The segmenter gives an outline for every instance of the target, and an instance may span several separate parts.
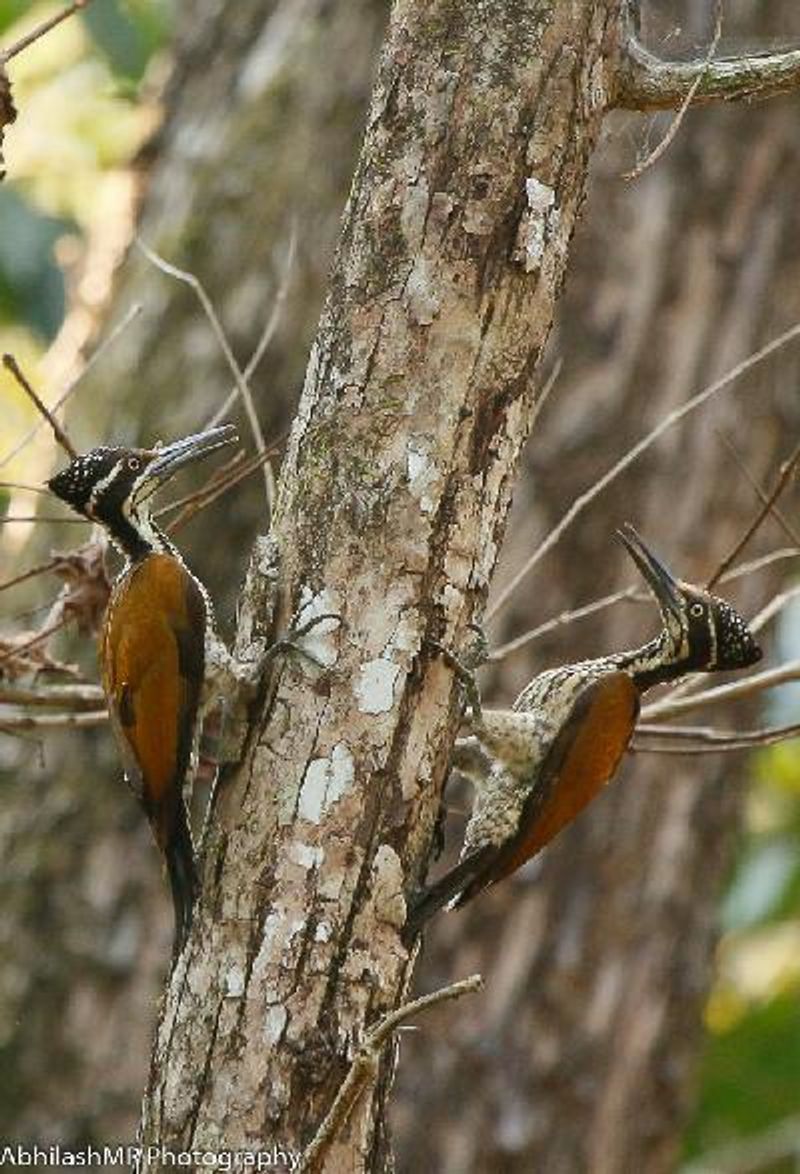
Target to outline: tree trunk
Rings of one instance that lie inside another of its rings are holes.
[[[285,430],[314,327],[361,135],[386,8],[383,0],[227,3],[199,0],[185,7],[175,46],[176,64],[166,98],[166,123],[145,158],[148,189],[138,227],[143,239],[204,282],[243,363],[253,351],[273,305],[294,225],[299,239],[281,324],[254,383],[267,436]],[[122,781],[119,763],[106,732],[48,738],[45,776],[24,742],[3,776],[4,812],[0,840],[4,868],[0,888],[4,913],[0,935],[0,1135],[26,1142],[116,1143],[135,1134],[157,1008],[170,948],[168,897],[146,826]],[[133,249],[118,274],[109,319],[118,321],[134,302],[144,310],[81,386],[69,424],[76,443],[149,442],[197,429],[225,396],[232,379],[193,293],[159,273]],[[263,492],[253,480],[197,519],[178,541],[212,592],[222,623],[226,624],[255,527],[263,513]],[[91,290],[109,281],[109,242],[96,240],[90,258]],[[85,332],[86,309],[81,307],[66,324],[62,349]],[[63,527],[53,534],[40,527],[37,541],[63,546]],[[223,525],[227,536],[224,559],[215,538]]]
[[[145,1103],[143,1139],[173,1146],[252,1147],[271,1139],[297,1151],[310,1141],[348,1068],[360,1030],[398,1002],[409,979],[409,960],[399,941],[406,893],[418,883],[428,851],[457,714],[452,675],[429,647],[433,636],[458,648],[485,594],[504,526],[512,479],[533,403],[533,375],[544,347],[605,102],[604,61],[617,33],[616,3],[518,0],[488,14],[481,3],[396,4],[344,226],[343,239],[286,458],[270,547],[257,547],[248,606],[256,630],[278,632],[297,611],[337,614],[335,630],[314,642],[328,669],[321,672],[296,659],[280,662],[254,714],[243,767],[225,780],[210,834],[196,931],[172,979]],[[328,1156],[329,1169],[380,1169],[386,1158],[382,1112],[388,1080],[368,1090]],[[277,625],[263,594],[271,551],[278,559]]]
[[[529,374],[543,343],[604,98],[598,46],[607,6],[583,2],[565,16],[550,3],[514,3],[481,19],[477,6],[399,4],[330,301],[310,372],[278,519],[284,621],[307,590],[344,618],[321,648],[337,658],[331,679],[299,660],[278,666],[239,775],[226,780],[208,853],[200,929],[174,985],[148,1106],[148,1128],[167,1143],[299,1145],[313,1133],[350,1061],[353,1031],[395,1002],[408,977],[397,939],[400,871],[407,892],[421,870],[456,715],[448,673],[422,647],[423,633],[457,644],[490,573],[531,394]],[[470,914],[443,918],[424,987],[482,966],[492,984],[484,1001],[459,1008],[444,1050],[403,1067],[426,1092],[414,1102],[413,1139],[403,1146],[404,1169],[469,1169],[618,1169],[662,1156],[672,1144],[685,1082],[664,1052],[672,1030],[678,1069],[688,1061],[713,935],[714,866],[693,850],[693,816],[707,852],[715,827],[733,825],[728,783],[655,795],[637,768],[547,859],[537,887],[509,881]],[[258,397],[265,419],[293,386],[316,313],[315,294],[348,165],[383,4],[238,4],[191,6],[141,231],[145,240],[204,280],[243,359],[252,351],[269,301],[263,270],[278,280],[272,245],[288,240],[291,209],[298,207],[300,276]],[[562,318],[563,352],[591,347],[591,393],[568,371],[536,437],[536,495],[523,488],[513,559],[532,544],[531,514],[544,528],[609,455],[713,369],[714,310],[732,313],[769,273],[770,247],[758,234],[760,263],[746,262],[747,225],[759,226],[763,186],[789,167],[779,153],[751,187],[743,131],[730,133],[742,159],[729,225],[736,296],[715,266],[716,226],[699,215],[685,269],[668,261],[681,243],[684,205],[669,153],[645,181],[632,235],[619,196],[603,207],[604,241],[584,243],[585,270]],[[59,999],[36,1004],[48,1048],[30,1049],[29,985],[8,1013],[19,1080],[12,1123],[31,1138],[125,1136],[144,1047],[122,1075],[85,1025],[110,1008],[117,1029],[104,1038],[145,1044],[160,945],[151,935],[154,856],[113,781],[99,804],[95,767],[65,792],[73,817],[44,832],[59,849],[51,886],[63,899],[48,927],[48,966]],[[134,259],[118,284],[116,307],[139,297],[147,309],[102,367],[103,400],[131,405],[107,430],[121,440],[193,429],[230,381],[190,294]],[[607,555],[611,527],[654,491],[632,478],[580,543],[566,542],[536,584],[537,616],[591,595],[614,576]],[[328,1168],[380,1168],[386,1154],[381,1113],[390,1075],[387,1063],[376,1097],[360,1105]],[[656,527],[658,499],[632,517],[677,561],[697,533],[688,503],[677,534]],[[536,667],[620,641],[619,624],[546,645]],[[236,577],[200,544],[189,555],[219,599]],[[89,912],[71,896],[86,884],[87,842],[104,862],[98,898]],[[226,540],[243,551],[259,506],[226,512]],[[590,297],[600,249],[625,259],[609,292]],[[15,805],[24,837],[38,844],[43,822],[26,789]],[[132,856],[148,894],[107,897]],[[127,916],[134,944],[111,977],[104,967]],[[703,183],[722,185],[711,111]],[[119,1111],[111,1124],[96,1096],[114,1068]],[[654,331],[676,354],[670,387],[662,387]],[[504,924],[497,964],[485,964],[484,925]],[[691,304],[684,288],[700,270],[715,294]],[[634,400],[633,381],[655,380],[652,405]],[[641,889],[643,843],[661,852]],[[101,947],[74,946],[93,917]],[[47,1081],[58,1056],[78,1079]],[[680,571],[697,575],[708,565],[701,549]],[[374,694],[390,707],[373,715],[357,708]],[[589,341],[565,341],[584,319],[592,325]],[[681,456],[667,444],[647,473]],[[459,1108],[456,1127],[445,1120],[445,1092]],[[769,110],[725,114],[730,121],[772,116]],[[620,1045],[624,1063],[606,1066],[606,1048]],[[654,1021],[620,1011],[623,995]],[[695,331],[689,362],[683,363],[683,331]],[[724,503],[729,530],[742,503]],[[683,868],[702,879],[689,897]],[[7,974],[43,972],[33,960]],[[690,115],[672,152],[695,126]]]
[[[616,1173],[672,1170],[685,1118],[718,932],[716,910],[727,873],[747,769],[740,757],[680,758],[636,754],[602,798],[531,867],[462,913],[442,917],[431,931],[418,983],[425,990],[477,968],[487,977],[487,995],[469,1016],[448,1008],[404,1044],[396,1118],[401,1170]],[[660,418],[736,362],[799,319],[796,126],[796,103],[778,102],[768,105],[689,114],[668,153],[634,185],[620,180],[642,129],[616,123],[595,172],[554,342],[566,365],[531,449],[503,566],[513,571],[581,491]],[[787,349],[671,433],[619,481],[521,591],[504,627],[514,634],[635,579],[613,542],[613,526],[630,519],[683,576],[703,582],[746,526],[758,503],[720,436],[730,436],[754,473],[767,484],[797,431],[796,351]],[[494,688],[507,701],[536,670],[632,644],[653,621],[618,610],[562,629],[507,664]],[[760,6],[750,5],[750,25],[733,31],[750,45],[791,26],[789,6],[764,30]],[[751,611],[776,583],[774,575],[720,589]],[[787,540],[771,520],[748,556]],[[738,721],[752,725],[753,709],[740,712]],[[419,1072],[426,1073],[425,1096],[419,1096]]]

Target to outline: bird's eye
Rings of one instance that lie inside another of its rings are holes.
[[[131,457],[127,461],[128,467],[131,471],[138,471],[141,466],[141,462],[139,458]]]
[[[704,612],[704,607],[702,603],[694,603],[690,608],[690,616],[697,618],[703,616]]]

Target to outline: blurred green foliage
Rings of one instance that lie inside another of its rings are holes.
[[[686,1137],[686,1156],[707,1160],[716,1148],[758,1134],[800,1112],[800,745],[795,739],[764,751],[756,757],[756,782],[748,806],[746,824],[737,865],[722,907],[723,937],[719,952],[717,980],[707,1010],[708,1035],[701,1063],[696,1111]]]
[[[787,991],[754,1008],[732,1029],[719,1035],[710,1035],[703,1066],[699,1102],[694,1121],[687,1135],[687,1150],[692,1157],[704,1154],[718,1145],[728,1145],[732,1140],[760,1133],[773,1124],[798,1112],[800,1085],[800,1001],[797,991]]]
[[[43,340],[50,341],[59,330],[65,311],[65,285],[63,275],[54,257],[54,244],[70,226],[68,222],[44,214],[19,192],[10,187],[0,188],[0,321],[23,321]]]
[[[164,43],[170,24],[172,5],[165,0],[96,0],[83,12],[82,16],[98,47],[104,54],[112,70],[118,77],[137,82],[141,80],[151,57]]]
[[[0,326],[25,326],[43,346],[51,341],[60,327],[66,308],[65,280],[56,246],[65,233],[80,237],[92,221],[103,172],[124,166],[146,133],[146,117],[138,103],[138,92],[152,58],[166,45],[173,7],[171,0],[95,0],[79,16],[66,21],[11,61],[10,72],[19,118],[6,135],[7,180],[0,188]],[[7,45],[55,12],[61,4],[32,4],[27,0],[0,0],[0,33]]]

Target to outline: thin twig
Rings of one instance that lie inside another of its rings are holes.
[[[275,450],[273,446],[261,454],[257,454],[248,460],[241,460],[237,453],[236,463],[230,462],[219,470],[199,490],[159,510],[156,516],[181,510],[169,525],[169,533],[177,531],[199,512],[206,508],[216,500],[260,468]]]
[[[257,344],[244,370],[244,378],[248,382],[261,361],[273,338],[282,318],[285,303],[291,283],[291,279],[294,267],[297,239],[297,229],[293,226],[289,242],[285,268],[273,302],[271,311]],[[205,427],[210,428],[219,424],[227,415],[239,393],[237,385],[230,392],[223,404],[207,421]]]
[[[46,562],[38,565],[9,579],[0,583],[0,592],[7,590],[24,582],[30,579],[53,570],[61,561],[60,556],[52,558]]]
[[[88,519],[75,517],[65,517],[34,515],[6,515],[0,517],[0,525],[4,525],[14,523],[31,523],[35,522],[53,524],[86,524]]]
[[[687,741],[695,740],[700,745],[649,745],[634,738],[629,748],[634,753],[653,753],[679,755],[692,755],[731,752],[776,744],[796,738],[800,735],[800,724],[782,726],[727,734],[712,728],[699,729],[693,733],[687,731]],[[681,739],[680,727],[674,727],[672,736]],[[648,734],[658,727],[642,727],[641,731]]]
[[[20,490],[39,494],[46,495],[48,491],[44,487],[40,486],[29,485],[24,483],[9,481],[0,481],[0,489]]]
[[[90,712],[73,712],[48,714],[44,713],[36,714],[10,714],[0,713],[0,729],[7,731],[24,731],[48,728],[59,728],[76,727],[87,728],[94,727],[104,724],[109,718],[106,710]]]
[[[653,150],[631,170],[623,174],[623,178],[627,180],[637,179],[663,155],[674,140],[682,123],[683,119],[710,67],[720,40],[722,29],[722,0],[716,0],[716,20],[713,38],[705,56],[704,67],[697,75],[685,96],[665,135]]]
[[[762,503],[761,507],[729,553],[724,557],[711,577],[706,584],[707,590],[713,588],[725,572],[735,561],[774,509],[776,503],[789,481],[800,460],[800,444],[780,466],[778,479],[772,491]],[[723,439],[727,442],[728,438],[723,435]]]
[[[73,712],[77,711],[96,710],[105,704],[104,693],[99,685],[80,684],[63,686],[48,686],[42,690],[4,685],[0,682],[0,704],[20,707],[47,708],[55,707],[63,711]]]
[[[570,624],[575,621],[597,613],[622,601],[635,599],[637,593],[635,588],[629,587],[599,598],[577,608],[566,610],[491,651],[485,663],[496,663],[501,661],[559,627]]]
[[[763,505],[767,506],[770,496],[763,488],[751,472],[731,438],[720,432],[720,437],[727,448],[738,468],[761,501]],[[773,502],[770,508],[770,512],[789,539],[796,547],[800,547],[800,536]],[[788,460],[793,463],[792,468],[796,463],[796,455],[794,451]],[[792,470],[791,467],[787,474],[787,479]]]
[[[740,681],[707,689],[693,696],[674,699],[669,697],[645,706],[642,711],[642,719],[649,720],[672,717],[722,702],[738,699],[791,681],[800,680],[800,660],[791,660],[776,668],[753,674]]]
[[[87,6],[90,0],[75,0],[68,7],[43,22],[30,32],[21,38],[8,49],[0,51],[0,65],[6,63],[63,21]]]
[[[768,727],[745,731],[720,730],[715,727],[640,725],[636,728],[637,739],[641,736],[658,740],[668,739],[701,742],[720,748],[736,748],[759,745],[768,745],[800,735],[800,722],[787,725]]]
[[[2,358],[2,363],[33,402],[39,412],[50,426],[57,442],[68,454],[72,460],[77,456],[77,452],[63,428],[59,423],[31,385],[21,370],[14,356],[9,353],[5,353]]]
[[[789,559],[796,559],[800,554],[800,547],[793,546],[780,548],[765,555],[741,564],[725,573],[720,580],[721,583],[731,582],[749,575],[775,563]]]
[[[190,286],[196,294],[207,317],[234,378],[247,415],[257,452],[262,455],[266,448],[264,437],[247,380],[234,355],[220,320],[204,287],[195,274],[181,269],[162,258],[137,237],[136,244],[148,260],[161,271]],[[264,463],[265,492],[268,512],[271,518],[274,498],[274,478],[268,461]]]
[[[498,614],[527,575],[560,540],[568,528],[590,503],[667,431],[718,393],[800,335],[800,321],[732,368],[724,375],[668,414],[587,490],[578,496],[560,520],[518,571],[498,594],[492,606],[487,612],[487,620]]]
[[[752,633],[756,634],[761,630],[793,600],[800,595],[800,586],[795,586],[777,594],[764,606],[748,624]]]
[[[405,1004],[385,1016],[376,1026],[369,1030],[338,1092],[330,1109],[309,1146],[305,1150],[298,1169],[303,1174],[313,1174],[321,1169],[323,1160],[362,1094],[377,1075],[380,1053],[394,1031],[411,1018],[447,1000],[452,1000],[483,989],[483,978],[477,974]]]
[[[535,402],[530,421],[530,427],[532,428],[546,404],[552,391],[556,384],[561,373],[563,365],[563,360],[560,356],[555,362],[538,398]]]
[[[652,597],[632,584],[618,591],[591,601],[574,609],[563,611],[504,644],[498,646],[489,653],[485,663],[496,663],[501,661],[554,630],[613,606],[620,602],[647,602]],[[746,577],[778,561],[797,558],[800,554],[800,548],[790,547],[777,550],[727,571],[721,577],[720,582],[727,583]],[[792,598],[800,592],[800,586],[774,598],[748,625],[754,633],[762,627]],[[702,675],[698,674],[696,678],[703,680]]]
[[[142,309],[141,303],[132,305],[118,325],[100,344],[92,354],[81,370],[67,385],[49,409],[52,415],[58,412],[70,398],[86,375],[107,350],[133,321]],[[11,462],[31,441],[45,422],[39,419],[8,453],[0,459],[0,469]]]
[[[62,616],[59,620],[42,630],[26,641],[17,645],[12,645],[0,652],[0,663],[17,658],[22,653],[44,642],[61,629],[66,624],[66,618]]]

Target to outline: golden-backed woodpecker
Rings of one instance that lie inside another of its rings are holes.
[[[663,630],[642,647],[544,671],[527,685],[510,710],[482,711],[474,682],[467,682],[472,711],[468,723],[472,736],[457,744],[452,764],[475,783],[475,801],[459,863],[435,883],[412,900],[404,935],[410,942],[421,927],[444,904],[458,906],[511,873],[539,852],[594,799],[615,772],[630,740],[638,715],[642,692],[688,673],[736,670],[750,666],[762,656],[743,618],[726,602],[697,587],[678,581],[629,525],[619,535],[659,605]]]
[[[200,701],[204,678],[207,640],[213,630],[211,605],[204,588],[151,516],[153,493],[181,469],[235,439],[235,429],[225,425],[157,448],[98,447],[78,457],[48,482],[49,488],[75,511],[101,526],[126,560],[120,576],[116,579],[104,620],[100,654],[102,679],[110,717],[127,779],[140,800],[166,864],[175,911],[174,961],[186,943],[197,889],[197,877],[192,839],[183,792],[196,746]]]

